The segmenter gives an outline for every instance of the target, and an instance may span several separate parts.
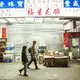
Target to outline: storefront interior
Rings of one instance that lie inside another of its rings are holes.
[[[4,34],[1,39],[1,46],[2,47],[6,48],[0,53],[4,55],[3,56],[1,59],[1,64],[6,63],[5,67],[7,64],[10,68],[10,64],[14,64],[18,63],[17,66],[19,66],[21,62],[21,54],[22,46],[27,46],[27,53],[29,61],[30,59],[30,54],[28,52],[28,48],[32,45],[32,41],[35,40],[37,41],[36,47],[37,55],[37,60],[39,65],[41,69],[45,69],[47,70],[49,68],[53,69],[56,68],[60,69],[60,67],[65,68],[63,67],[70,68],[68,67],[72,68],[74,67],[73,65],[79,66],[79,62],[80,58],[79,54],[80,54],[79,50],[80,40],[80,36],[78,36],[76,41],[74,36],[72,41],[72,37],[67,37],[68,39],[68,44],[69,46],[66,45],[64,41],[65,40],[64,33],[77,32],[79,32],[80,35],[80,28],[79,24],[80,25],[79,21],[76,21],[76,27],[74,28],[73,24],[73,20],[68,19],[50,18],[44,18],[40,17],[42,18],[1,18],[0,21],[0,28],[4,28],[6,29],[6,35],[5,33],[4,30],[2,34]],[[52,79],[56,77],[57,80],[58,75],[61,75],[56,73],[52,76],[52,77]],[[34,66],[35,65],[31,65],[32,69]],[[77,45],[79,47],[74,47]],[[45,74],[45,70],[43,73]],[[53,75],[51,74],[49,73],[49,75]],[[2,43],[6,43],[4,44],[2,44]],[[31,73],[32,74],[30,71],[29,74]],[[51,76],[49,77],[50,78],[51,78]],[[56,71],[55,69],[54,71]],[[34,79],[36,79],[35,77]],[[31,78],[30,80],[32,80]]]
[[[80,1],[78,0],[1,0],[0,3],[0,80],[80,80],[80,35]],[[29,62],[32,58],[32,57],[28,50],[32,45],[34,40],[35,42],[36,40],[36,45],[32,47],[33,49],[33,57],[34,63],[32,63],[29,67]],[[26,53],[24,57],[26,58],[26,62],[23,62],[22,59],[22,51],[23,46],[25,46],[27,47],[25,51],[24,52]],[[25,71],[21,73],[22,70],[24,70]],[[23,67],[23,68],[21,71],[20,69]]]

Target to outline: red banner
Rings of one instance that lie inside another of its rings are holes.
[[[2,38],[6,38],[6,28],[2,28]]]
[[[69,33],[64,33],[63,38],[64,36],[64,43],[63,41],[64,47],[69,47]]]

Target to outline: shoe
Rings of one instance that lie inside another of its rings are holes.
[[[21,74],[21,70],[19,70],[20,75]]]
[[[24,74],[26,75],[22,75],[24,76],[28,76],[28,74]]]

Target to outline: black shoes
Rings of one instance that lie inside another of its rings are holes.
[[[23,76],[28,76],[28,74],[24,74]],[[21,77],[21,70],[19,70],[20,75]]]

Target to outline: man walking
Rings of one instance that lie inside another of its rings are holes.
[[[31,55],[31,59],[29,63],[28,64],[28,69],[30,65],[33,61],[34,62],[35,68],[35,69],[39,69],[37,65],[36,54],[35,48],[36,42],[35,40],[34,40],[32,45],[30,49],[31,49],[30,53]]]

